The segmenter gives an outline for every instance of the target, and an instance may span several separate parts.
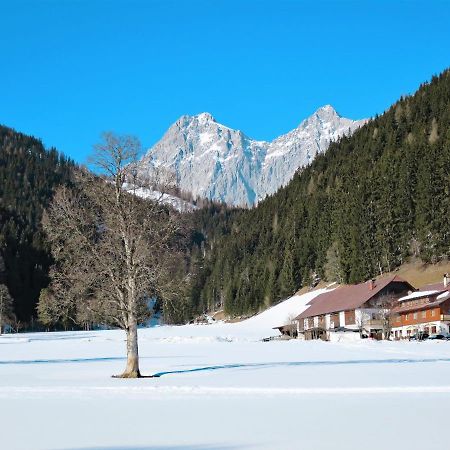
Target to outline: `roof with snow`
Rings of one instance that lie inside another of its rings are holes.
[[[444,291],[442,290],[426,290],[420,291],[413,292],[409,294],[406,296],[399,298],[398,301],[400,302],[417,299],[433,296],[442,292]]]
[[[393,276],[373,281],[373,286],[371,281],[353,285],[348,285],[342,286],[330,292],[323,293],[312,300],[309,307],[296,318],[299,319],[348,310],[353,310],[360,307],[377,295],[383,290],[393,283],[403,283],[405,290],[414,290],[413,286],[403,279],[397,276]]]
[[[414,304],[412,305],[410,304],[402,305],[392,309],[393,314],[398,314],[411,312],[424,310],[433,308],[440,305],[445,302],[449,300],[450,292],[446,291],[436,297],[432,301],[420,304]]]

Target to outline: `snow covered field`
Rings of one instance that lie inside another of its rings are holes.
[[[260,338],[274,334],[270,327],[281,324],[291,312],[299,312],[314,293],[290,300],[258,316],[237,324],[191,325],[176,327],[157,327],[140,330],[141,371],[146,375],[159,374],[157,378],[134,380],[112,379],[110,375],[120,373],[124,367],[124,334],[119,331],[40,333],[0,336],[0,449],[66,449],[215,450],[248,449],[375,449],[380,447],[417,449],[447,446],[444,432],[431,433],[426,430],[446,430],[447,405],[450,401],[450,342],[378,342],[336,343],[289,341],[260,342]]]

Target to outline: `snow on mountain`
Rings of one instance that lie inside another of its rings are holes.
[[[196,209],[195,205],[184,200],[174,195],[169,194],[143,187],[134,187],[131,184],[125,183],[124,188],[126,191],[130,192],[139,197],[159,202],[161,204],[170,205],[175,209],[180,212],[191,212]]]
[[[140,162],[140,172],[147,173],[162,169],[175,174],[179,187],[184,191],[189,191],[196,197],[208,198],[239,206],[252,206],[290,181],[297,169],[311,163],[317,154],[326,151],[330,142],[336,140],[344,134],[348,134],[364,124],[367,120],[352,120],[341,117],[330,105],[325,105],[305,120],[295,129],[271,142],[259,141],[250,138],[241,131],[232,129],[219,123],[208,113],[203,113],[193,116],[184,115],[173,124],[158,143],[147,152]]]

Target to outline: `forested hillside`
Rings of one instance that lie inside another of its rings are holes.
[[[413,254],[426,262],[434,262],[450,257],[450,74],[448,70],[419,87],[414,95],[402,98],[381,116],[376,117],[350,137],[344,137],[330,147],[326,154],[318,156],[312,164],[298,173],[290,184],[263,202],[256,209],[226,211],[214,206],[196,213],[198,226],[206,236],[204,258],[198,263],[201,268],[192,299],[199,311],[223,305],[227,313],[236,314],[253,312],[291,294],[317,277],[344,282],[357,282],[394,269]]]
[[[15,313],[19,321],[28,323],[35,312],[35,308],[41,288],[48,284],[47,274],[51,261],[49,250],[42,233],[40,223],[43,210],[48,204],[56,185],[69,182],[71,171],[74,166],[73,162],[65,158],[54,149],[46,150],[40,141],[32,137],[24,135],[4,126],[0,126],[0,249],[6,271],[2,276],[14,300]]]
[[[450,251],[450,71],[446,72],[419,87],[415,95],[401,99],[384,114],[373,119],[350,137],[344,137],[297,174],[290,184],[249,211],[210,202],[193,213],[194,231],[192,238],[191,267],[194,276],[190,303],[184,304],[180,320],[202,311],[224,307],[227,313],[234,315],[246,314],[271,305],[318,278],[343,282],[357,282],[395,269],[412,255],[431,263],[449,258]],[[42,211],[49,203],[55,186],[69,182],[74,164],[53,149],[46,151],[39,140],[0,126],[0,270],[3,258],[6,272],[0,274],[0,283],[5,282],[14,300],[15,313],[21,322],[30,322],[40,291],[48,283],[47,274],[52,259],[40,227]]]

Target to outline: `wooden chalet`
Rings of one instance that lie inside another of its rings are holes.
[[[306,310],[296,317],[298,333],[306,339],[329,339],[333,333],[353,332],[365,337],[372,337],[381,339],[383,332],[382,321],[380,317],[380,310],[387,304],[414,290],[413,286],[403,279],[397,276],[393,276],[354,285],[344,285],[315,297],[309,304]]]
[[[418,291],[410,293],[406,296],[399,298],[398,305],[392,309],[392,332],[395,339],[400,339],[407,338],[418,333],[439,334],[448,334],[450,331],[450,277],[445,273],[443,283],[438,283],[430,285],[424,286]]]

